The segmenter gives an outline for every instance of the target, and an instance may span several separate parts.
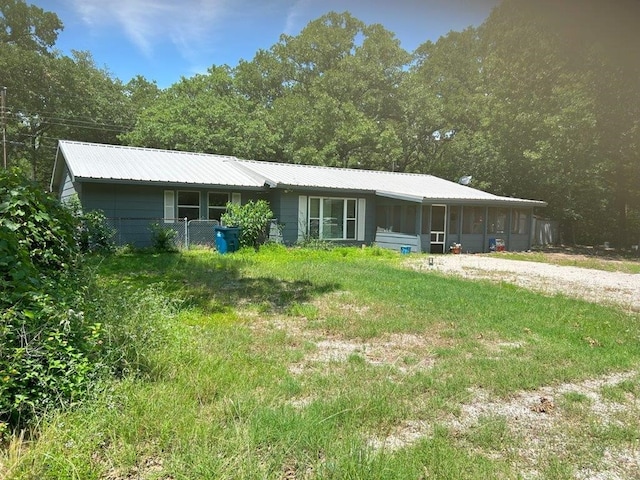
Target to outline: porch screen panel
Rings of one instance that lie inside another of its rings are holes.
[[[508,213],[507,209],[501,208],[490,207],[488,210],[488,215],[487,232],[493,234],[502,234],[506,232],[507,213]]]
[[[529,232],[530,218],[528,210],[524,209],[514,209],[512,211],[511,232],[515,234],[528,234]]]
[[[464,206],[463,209],[463,227],[462,234],[480,234],[484,233],[484,221],[485,207],[468,207]]]
[[[460,206],[450,206],[450,213],[449,234],[458,234],[459,226],[459,212]]]

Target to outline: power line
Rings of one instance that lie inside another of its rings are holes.
[[[25,117],[37,117],[41,118],[43,123],[74,127],[85,128],[106,129],[114,131],[126,131],[134,127],[131,125],[120,125],[113,123],[108,123],[92,121],[80,120],[74,118],[50,116],[46,114],[41,114],[25,114]],[[17,114],[10,112],[10,114],[15,121],[19,122],[27,120],[26,118],[22,118]]]

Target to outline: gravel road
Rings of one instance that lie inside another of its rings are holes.
[[[640,312],[640,274],[633,274],[618,272],[612,272],[568,266],[561,266],[544,263],[503,259],[499,258],[499,254],[487,255],[463,255],[448,255],[433,257],[434,265],[430,266],[427,258],[422,258],[418,261],[410,260],[411,266],[421,271],[434,270],[445,274],[456,275],[466,278],[486,279],[498,282],[508,282],[529,289],[552,295],[558,293],[599,303],[616,305],[632,311]]]

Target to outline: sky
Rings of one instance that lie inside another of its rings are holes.
[[[479,26],[499,0],[137,0],[26,0],[31,4],[56,13],[65,26],[54,46],[63,54],[70,55],[71,50],[90,51],[98,68],[103,68],[125,83],[137,75],[156,82],[161,89],[170,86],[182,78],[205,72],[212,65],[236,66],[241,59],[251,60],[259,49],[267,50],[278,41],[281,34],[296,35],[310,22],[331,11],[347,12],[367,24],[379,23],[396,35],[405,50],[412,51],[427,40],[435,41],[452,30],[460,31],[471,25]]]

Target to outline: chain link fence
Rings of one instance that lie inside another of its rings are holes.
[[[220,224],[217,220],[191,220],[187,222],[187,236],[186,249],[197,246],[215,248],[215,238],[214,227]]]
[[[142,218],[126,217],[120,217],[116,218],[107,218],[107,223],[114,231],[114,243],[119,246],[131,245],[135,247],[148,247],[153,245],[153,232],[152,227],[155,225],[164,230],[172,230],[176,232],[174,242],[177,248],[186,248],[188,244],[187,241],[187,223],[186,218],[177,219]]]
[[[180,249],[188,249],[197,246],[215,248],[215,237],[214,226],[221,224],[216,220],[202,220],[172,219],[146,218],[120,217],[116,218],[107,218],[107,224],[114,232],[113,241],[118,246],[131,245],[135,247],[148,247],[153,246],[153,225],[165,230],[172,230],[176,232],[174,239],[175,246]],[[282,230],[276,219],[271,219],[268,228],[268,237],[270,242],[282,243]]]

